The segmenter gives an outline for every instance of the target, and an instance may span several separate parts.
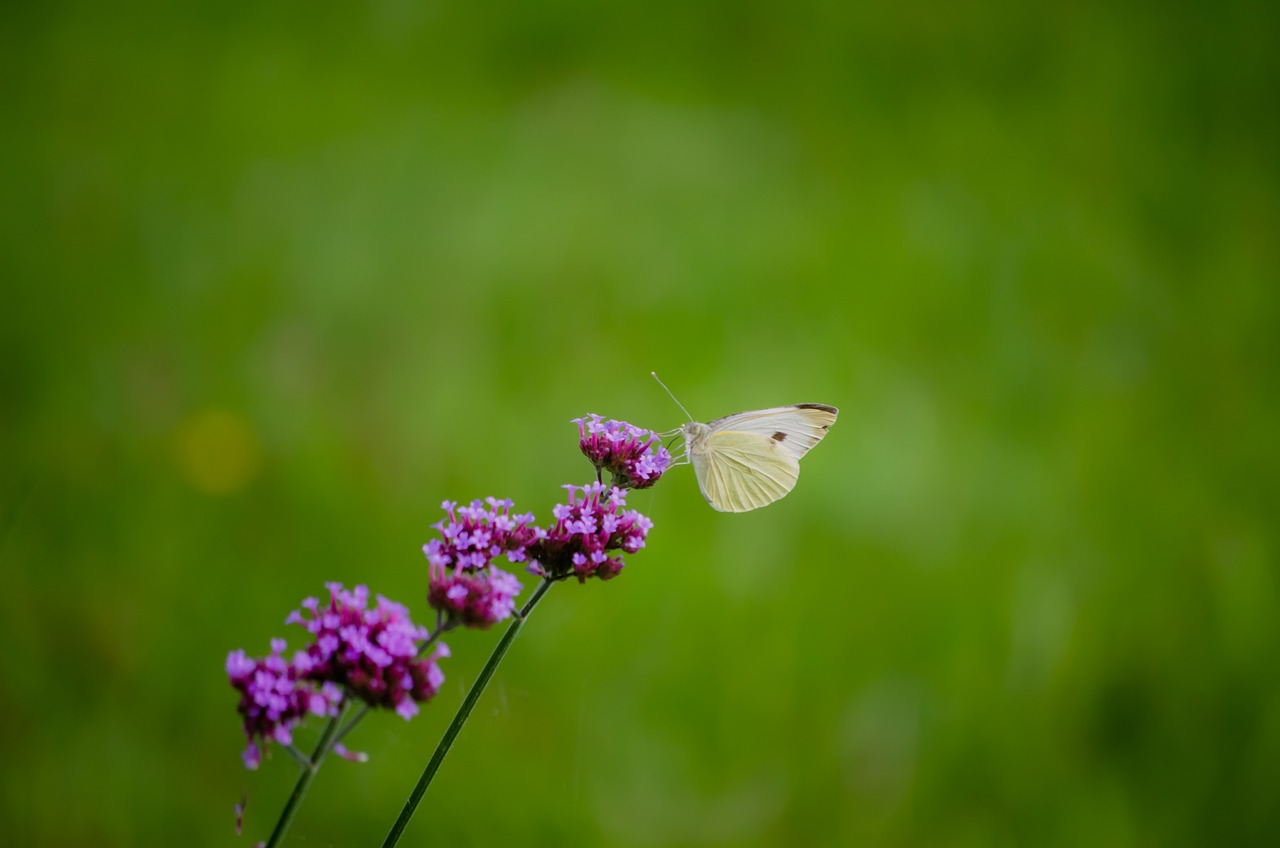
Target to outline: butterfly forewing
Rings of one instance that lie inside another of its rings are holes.
[[[712,434],[733,431],[763,436],[776,442],[797,460],[802,457],[823,438],[836,419],[838,411],[835,407],[819,404],[800,404],[790,406],[743,412],[716,419],[707,425]]]

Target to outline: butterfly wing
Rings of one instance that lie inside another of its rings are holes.
[[[777,443],[798,461],[823,438],[836,419],[838,411],[835,407],[821,404],[800,404],[738,413],[714,420],[707,425],[713,435],[724,430],[762,436]]]
[[[781,442],[760,433],[731,430],[718,430],[709,433],[695,446],[690,448],[690,456],[700,488],[705,498],[714,509],[725,512],[745,512],[765,506],[783,497],[795,487],[799,470],[798,459]]]

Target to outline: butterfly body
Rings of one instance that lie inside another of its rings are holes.
[[[789,493],[797,483],[800,459],[823,438],[838,414],[837,408],[821,404],[799,404],[733,414],[705,424],[691,421],[680,428],[686,442],[686,452],[693,467],[702,493],[713,509],[730,512],[745,512],[770,504]]]

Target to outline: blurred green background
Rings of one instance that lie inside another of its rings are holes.
[[[610,845],[1173,846],[1273,844],[1280,829],[1280,589],[1277,578],[1280,399],[1280,123],[1276,4],[1084,4],[462,3],[6,4],[0,15],[3,211],[0,257],[0,601],[3,818],[11,845],[247,845],[267,835],[296,772],[282,755],[249,774],[223,659],[233,647],[261,655],[298,602],[330,580],[366,584],[425,615],[423,544],[442,500],[504,495],[547,520],[564,484],[590,478],[569,419],[591,411],[666,430],[684,418],[648,375],[655,368],[698,418],[797,401],[837,404],[842,416],[786,500],[751,515],[719,515],[703,504],[688,468],[631,501],[656,521],[650,544],[614,583],[556,586],[516,644],[406,834],[410,845]],[[414,722],[375,715],[349,740],[373,761],[326,765],[296,823],[291,845],[377,845],[499,633],[454,633],[445,690]],[[234,838],[232,804],[249,791],[245,837]]]

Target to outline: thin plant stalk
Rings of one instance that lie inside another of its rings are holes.
[[[330,743],[338,727],[341,715],[334,715],[327,721],[308,765],[302,767],[298,780],[283,810],[271,835],[266,844],[266,848],[275,848],[285,836],[299,807],[328,751]]]
[[[397,843],[404,830],[454,741],[513,641],[539,601],[548,590],[554,581],[548,578],[544,578],[519,613],[513,619],[491,654],[463,701],[384,841],[383,848],[390,848]]]

